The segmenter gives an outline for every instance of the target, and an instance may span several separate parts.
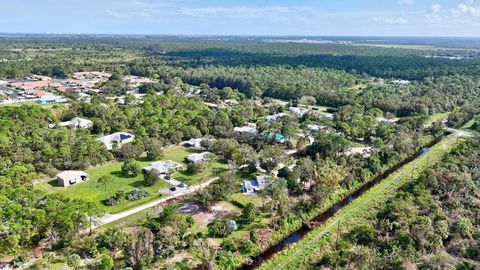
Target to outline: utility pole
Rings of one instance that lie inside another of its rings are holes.
[[[411,182],[413,179],[415,167],[415,163],[413,163],[413,166],[410,180]]]

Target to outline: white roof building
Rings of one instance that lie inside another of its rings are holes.
[[[195,138],[197,139],[192,139],[185,141],[181,142],[180,145],[182,146],[189,147],[193,147],[197,148],[201,147],[201,143],[203,140],[203,138]]]
[[[347,156],[359,154],[363,156],[361,157],[365,157],[365,158],[370,156],[373,149],[372,147],[368,146],[366,147],[355,147],[350,149],[345,152],[345,156],[346,154]]]
[[[314,131],[318,131],[318,130],[326,128],[326,126],[318,124],[319,123],[311,123],[313,124],[309,124],[305,127],[307,127],[307,129]]]
[[[258,130],[254,127],[248,126],[244,126],[242,127],[235,127],[234,130],[235,131],[242,133],[255,134],[259,133],[258,132]]]
[[[274,122],[278,120],[276,119],[282,117],[286,115],[285,113],[277,113],[279,114],[270,115],[266,116],[266,120],[270,122]]]
[[[302,116],[308,113],[310,111],[307,109],[296,107],[289,107],[289,109],[288,110],[293,113],[299,116]]]
[[[81,128],[85,129],[90,128],[93,126],[93,121],[87,119],[76,117],[69,121],[61,122],[57,124],[58,126],[76,128]],[[55,126],[57,125],[52,125]]]
[[[209,153],[210,154],[212,153],[208,152],[203,152],[201,153],[195,153],[187,156],[186,159],[188,162],[193,163],[197,163],[203,161],[208,160]]]
[[[182,169],[182,165],[176,162],[169,160],[165,160],[167,161],[161,161],[155,162],[143,168],[144,171],[148,171],[153,170],[160,174],[166,174],[172,171],[176,171]]]
[[[334,120],[334,114],[330,113],[321,113],[320,116],[321,117],[324,119],[329,120]]]
[[[125,132],[117,132],[115,133],[98,138],[97,141],[99,141],[103,143],[106,147],[109,150],[113,149],[113,145],[116,144],[120,145],[134,141],[135,135]]]

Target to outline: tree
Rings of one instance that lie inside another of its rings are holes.
[[[257,154],[253,148],[249,145],[243,144],[238,148],[236,148],[232,155],[232,159],[236,164],[240,166],[243,165],[255,163],[257,158]]]
[[[97,180],[97,184],[103,186],[105,192],[106,194],[107,186],[113,183],[114,182],[114,178],[112,176],[106,175],[101,177]]]
[[[80,269],[80,261],[81,259],[79,255],[77,254],[72,254],[67,257],[67,265],[73,269],[76,270]]]
[[[254,204],[250,202],[242,209],[242,213],[241,218],[242,222],[246,224],[249,224],[254,221],[256,213],[256,210]]]
[[[280,146],[276,145],[267,145],[260,151],[259,156],[260,166],[268,172],[270,173],[276,166],[284,160],[286,155],[284,151]]]
[[[138,164],[133,158],[129,158],[123,162],[123,164],[121,168],[121,172],[123,176],[128,177],[135,177],[139,174],[141,169],[140,168]]]
[[[161,178],[161,177],[157,170],[151,169],[153,170],[149,170],[144,173],[144,182],[146,186],[152,186],[156,184]]]
[[[281,215],[285,214],[289,206],[289,198],[286,185],[286,180],[281,178],[277,179],[269,179],[265,189],[260,191],[260,195],[265,197],[269,199],[267,203],[272,219],[274,215]]]
[[[131,234],[128,236],[123,252],[124,250],[125,257],[127,264],[136,269],[140,269],[148,265],[153,260],[154,252],[153,244],[154,240],[154,236],[152,232],[147,229],[139,228],[135,234]]]
[[[198,269],[203,270],[214,270],[215,266],[214,261],[215,261],[216,253],[215,249],[212,248],[206,240],[202,239],[198,239],[193,242],[193,248],[195,252],[194,254],[197,256],[201,263]]]
[[[202,161],[201,161],[193,163],[194,162],[192,162],[187,165],[187,172],[191,174],[196,174],[203,171],[204,170],[206,166],[206,162]]]
[[[345,172],[344,168],[332,162],[327,162],[322,164],[317,164],[315,167],[315,172],[313,186],[311,187],[312,195],[312,199],[314,203],[320,206],[324,203],[326,198],[329,196],[337,189],[340,182],[345,176]]]
[[[147,154],[147,158],[150,160],[158,160],[163,158],[164,156],[163,145],[161,141],[154,139],[151,139],[146,147]]]
[[[101,270],[110,270],[114,268],[115,267],[114,262],[111,256],[107,254],[103,255],[100,265],[98,265],[98,269]]]

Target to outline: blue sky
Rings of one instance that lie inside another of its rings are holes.
[[[307,0],[289,1],[281,0],[251,1],[241,0],[235,1],[217,0],[40,0],[0,0],[0,32],[15,33],[48,33],[63,32],[125,34],[173,34],[196,35],[322,35],[385,36],[480,36],[480,0],[345,0]]]

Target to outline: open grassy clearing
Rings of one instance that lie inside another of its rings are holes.
[[[389,198],[393,196],[398,188],[403,184],[416,177],[425,169],[439,162],[446,153],[451,150],[458,140],[455,136],[449,136],[431,148],[429,153],[424,154],[413,161],[407,164],[361,196],[352,203],[343,209],[335,216],[330,219],[324,224],[305,236],[302,240],[294,244],[287,249],[278,254],[272,259],[266,262],[260,269],[293,269],[301,267],[304,262],[317,250],[336,233],[340,221],[341,227],[347,227],[358,223],[357,220],[362,219],[366,216],[371,215],[375,212],[374,210],[378,205],[383,203]]]
[[[161,180],[156,184],[152,186],[144,186],[142,173],[135,177],[125,177],[121,175],[121,170],[122,162],[112,162],[104,165],[91,168],[87,170],[90,180],[65,188],[56,185],[56,179],[49,181],[37,184],[36,187],[51,193],[61,193],[70,198],[76,198],[89,200],[98,204],[104,210],[109,213],[117,213],[122,211],[160,198],[161,196],[158,192],[158,190],[169,186],[170,184],[165,181]],[[202,172],[195,174],[190,174],[184,171],[173,174],[173,178],[184,182],[191,185],[194,185],[211,178],[220,171],[225,169],[228,166],[221,160],[216,159],[211,161],[208,167]],[[137,188],[144,188],[150,195],[140,200],[134,201],[123,200],[123,201],[114,206],[106,206],[101,202],[107,196],[114,195],[116,191],[121,190],[127,193]],[[191,153],[200,152],[200,150],[187,148],[179,146],[165,148],[165,156],[163,160],[173,160],[186,166],[185,157]],[[114,177],[114,182],[110,184],[105,188],[97,184],[97,180],[101,177],[107,175]],[[137,161],[141,168],[147,166],[153,162],[142,158]]]

